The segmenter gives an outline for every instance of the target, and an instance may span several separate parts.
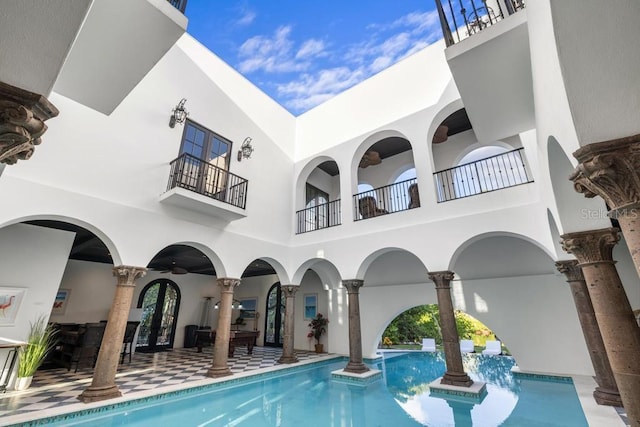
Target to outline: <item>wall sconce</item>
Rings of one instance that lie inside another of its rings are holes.
[[[241,146],[241,148],[238,152],[237,159],[240,162],[243,158],[248,159],[250,158],[252,153],[255,149],[251,146],[252,138],[250,137],[246,137]]]
[[[176,123],[183,124],[186,119],[189,113],[185,109],[184,105],[186,102],[186,98],[182,98],[178,105],[172,110],[172,114],[170,118],[169,124],[170,128],[174,128]]]
[[[243,307],[243,306],[239,300],[234,299],[232,303],[232,309],[242,309]],[[220,302],[219,301],[215,303],[214,308],[214,309],[218,309],[220,308],[219,306]]]

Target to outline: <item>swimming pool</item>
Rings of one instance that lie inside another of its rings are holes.
[[[103,414],[91,415],[51,423],[47,425],[110,426],[117,425],[140,426],[249,426],[253,427],[270,426],[367,426],[480,426],[588,426],[572,383],[515,378],[510,371],[514,363],[512,358],[475,355],[464,355],[465,368],[473,379],[487,382],[487,395],[479,405],[471,402],[430,397],[427,384],[443,374],[445,369],[443,357],[440,353],[423,353],[418,352],[398,355],[373,365],[383,371],[383,379],[365,386],[345,383],[331,379],[331,371],[345,367],[345,360],[324,362],[254,380],[243,381],[144,403],[135,404]]]

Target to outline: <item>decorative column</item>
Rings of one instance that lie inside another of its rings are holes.
[[[41,136],[46,132],[47,127],[43,122],[58,115],[59,111],[44,96],[0,82],[0,164],[14,164],[19,160],[27,160],[32,156],[36,145],[41,144]]]
[[[232,311],[233,297],[233,289],[241,283],[241,279],[227,278],[218,278],[217,283],[220,288],[221,296],[213,355],[213,363],[207,372],[205,376],[214,378],[232,375],[232,373],[228,366],[228,357]]]
[[[633,136],[587,145],[572,153],[579,163],[570,178],[574,183],[574,189],[589,198],[599,196],[604,199],[610,210],[608,216],[618,220],[638,273],[640,276],[640,134]]]
[[[348,294],[349,326],[349,345],[350,359],[344,370],[345,372],[358,373],[363,373],[369,371],[369,368],[363,363],[361,331],[359,300],[359,288],[363,286],[363,280],[354,279],[350,280],[343,280],[342,284],[346,287]]]
[[[283,351],[278,363],[284,363],[289,364],[298,362],[298,359],[294,351],[294,339],[295,307],[295,295],[299,288],[299,286],[293,285],[281,285],[281,292],[284,293],[286,298],[285,305]]]
[[[450,282],[454,277],[454,273],[449,271],[428,272],[429,278],[435,283],[436,287],[439,310],[440,324],[442,333],[446,365],[447,370],[443,376],[441,382],[443,384],[464,387],[470,387],[473,383],[469,376],[464,372],[458,334],[455,319],[452,300],[450,290]]]
[[[136,280],[146,275],[147,268],[127,266],[115,266],[112,273],[117,279],[116,293],[110,309],[93,376],[91,385],[77,397],[86,403],[120,397],[121,393],[115,383],[115,378],[120,356]]]
[[[561,236],[564,251],[575,255],[583,272],[597,321],[620,395],[632,426],[640,426],[640,365],[638,357],[640,353],[640,330],[635,321],[631,307],[612,258],[613,247],[619,240],[618,230],[613,228],[571,233]]]
[[[597,404],[621,407],[622,402],[606,352],[604,343],[598,326],[593,307],[584,276],[577,260],[570,260],[556,262],[556,268],[565,275],[570,286],[578,316],[595,373],[598,386],[593,394]]]

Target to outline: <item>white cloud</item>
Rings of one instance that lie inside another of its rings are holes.
[[[326,55],[325,50],[325,43],[321,40],[314,39],[310,39],[304,42],[296,54],[296,59],[310,58],[316,56],[322,56]]]
[[[247,26],[253,23],[257,15],[254,11],[247,9],[243,10],[242,11],[242,16],[238,19],[235,22],[236,25],[241,26]]]

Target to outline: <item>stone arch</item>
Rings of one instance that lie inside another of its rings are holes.
[[[275,271],[277,276],[280,283],[284,285],[291,284],[288,274],[286,270],[280,262],[274,258],[270,257],[258,257],[257,259],[262,260],[270,264]]]
[[[156,256],[163,250],[171,246],[177,245],[181,245],[188,246],[192,248],[196,249],[206,256],[212,264],[216,274],[216,277],[227,277],[227,271],[222,261],[215,251],[208,246],[202,243],[194,241],[177,241],[179,242],[170,243],[164,246],[160,249],[156,251],[147,264],[151,263]]]
[[[105,244],[110,253],[114,266],[121,265],[123,261],[119,250],[114,241],[104,232],[101,229],[94,225],[81,219],[64,215],[46,214],[39,214],[35,215],[30,215],[10,220],[0,224],[0,228],[3,228],[12,225],[29,221],[44,220],[48,220],[64,222],[81,227],[91,232]]]
[[[311,173],[320,165],[328,161],[335,162],[339,169],[339,165],[334,158],[324,155],[313,158],[300,170],[296,179],[295,195],[296,197],[296,210],[303,209],[305,204],[304,202],[305,196],[305,186]],[[340,172],[338,172],[339,177]]]
[[[442,107],[434,116],[429,126],[427,134],[427,142],[429,149],[429,153],[431,161],[431,167],[435,172],[435,164],[433,152],[433,147],[432,140],[437,128],[441,125],[444,120],[452,114],[457,111],[464,108],[464,103],[463,105],[462,99],[457,99]]]

